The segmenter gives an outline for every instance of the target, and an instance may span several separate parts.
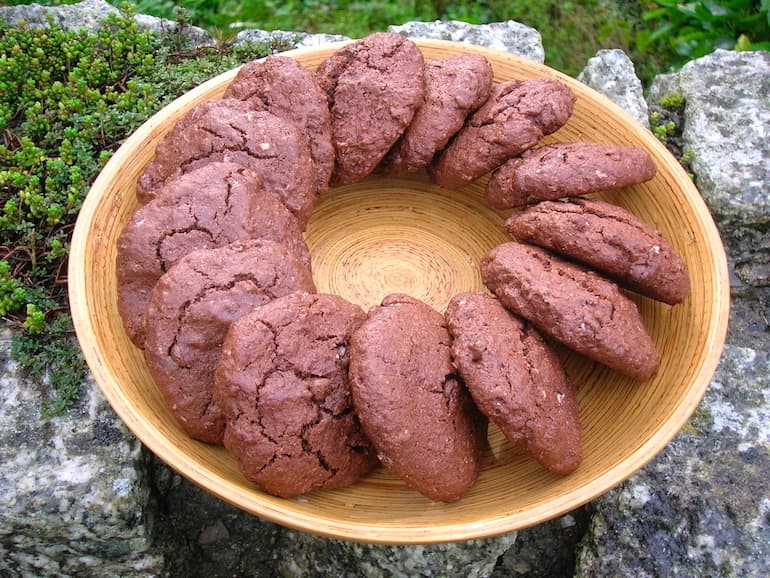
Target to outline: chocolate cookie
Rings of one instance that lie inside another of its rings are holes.
[[[334,149],[331,142],[331,126],[330,115],[326,97],[318,85],[313,74],[294,59],[285,56],[271,55],[266,58],[243,64],[235,78],[225,91],[224,97],[247,101],[255,110],[266,110],[294,124],[306,138],[315,169],[316,192],[320,194],[328,188],[334,164]]]
[[[424,95],[424,59],[414,42],[398,34],[381,32],[373,34],[340,49],[321,64],[316,73],[319,84],[327,96],[331,114],[332,136],[336,159],[332,180],[332,185],[342,185],[356,182],[372,172],[411,122],[415,112],[421,103]]]
[[[575,198],[568,202],[544,201],[510,217],[504,227],[519,241],[538,245],[577,260],[607,274],[624,286],[646,296],[671,304],[682,303],[689,291],[689,280],[686,265],[661,233],[621,207],[598,200]]]
[[[551,200],[626,187],[652,179],[656,173],[656,166],[648,153],[639,147],[587,142],[549,144],[526,151],[518,157],[509,160],[493,173],[486,188],[485,202],[493,208],[510,208],[519,207],[542,200]]]
[[[231,323],[255,307],[297,290],[316,291],[310,273],[285,246],[272,241],[250,240],[235,242],[220,248],[194,251],[182,258],[159,279],[150,295],[146,320],[145,356],[151,373],[168,406],[183,429],[192,437],[206,442],[221,443],[225,424],[220,408],[213,398],[214,373],[225,334]]]
[[[510,158],[535,145],[544,136],[554,132],[564,125],[572,114],[575,96],[567,86],[554,79],[535,80],[511,80],[495,85],[487,101],[471,117],[466,125],[449,145],[437,158],[431,169],[432,176],[440,186],[451,189],[461,187],[495,169]]]
[[[482,449],[486,446],[487,420],[478,411],[452,365],[449,334],[443,316],[425,304],[406,295],[392,294],[384,299],[381,306],[371,310],[365,323],[355,332],[351,341],[350,377],[354,403],[364,430],[376,449],[381,462],[410,486],[432,500],[450,502],[460,499],[473,484],[478,476]]]
[[[622,293],[616,284],[581,266],[558,258],[539,247],[516,243],[505,243],[494,248],[481,261],[481,273],[484,283],[500,300],[504,306],[532,323],[542,331],[576,351],[635,379],[643,381],[653,376],[659,364],[659,355],[651,338],[647,332],[635,303]]]
[[[338,488],[349,485],[372,468],[377,460],[353,410],[347,373],[351,335],[367,317],[363,310],[335,295],[315,295],[297,292],[259,307],[232,324],[224,342],[216,376],[215,396],[227,419],[224,445],[236,460],[243,475],[270,494],[288,498],[320,488]]]
[[[462,54],[425,63],[425,98],[406,131],[383,160],[382,171],[401,175],[418,171],[428,166],[437,152],[443,149],[449,141],[463,126],[468,115],[480,107],[489,96],[492,85],[492,69],[485,56],[472,54]]]
[[[255,111],[248,103],[233,99],[208,100],[194,107],[179,121],[157,146],[154,158],[140,175],[137,185],[137,198],[145,205],[168,180],[210,162],[221,161],[236,162],[254,170],[263,178],[265,189],[278,194],[287,207],[305,227],[317,199],[314,183],[315,176],[309,150],[304,137],[293,124],[265,111]]]
[[[241,239],[267,239],[282,243],[306,266],[310,268],[310,257],[299,222],[287,209],[276,194],[264,190],[261,179],[257,173],[236,163],[213,162],[170,180],[153,200],[138,209],[119,237],[117,245],[118,308],[127,332],[134,344],[141,348],[144,343],[144,319],[150,292],[160,276],[185,255],[193,250],[219,247]]]
[[[582,459],[581,429],[576,389],[565,373],[557,356],[531,324],[511,314],[495,298],[479,293],[461,293],[450,301],[445,314],[453,340],[452,349],[454,361],[477,406],[493,423],[497,424],[507,439],[524,450],[553,473],[566,474],[575,470]]]

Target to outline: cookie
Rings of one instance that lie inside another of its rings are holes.
[[[409,125],[424,96],[424,59],[414,42],[398,34],[379,32],[345,46],[321,63],[316,73],[319,84],[327,96],[331,114],[332,140],[335,151],[335,166],[332,177],[333,186],[350,184],[360,180],[372,172]]]
[[[167,405],[182,428],[193,438],[212,443],[222,443],[225,424],[224,417],[213,397],[214,373],[225,334],[231,323],[255,307],[295,291],[316,291],[309,271],[284,245],[264,240],[235,241],[221,248],[193,251],[182,258],[159,279],[150,295],[146,320],[145,358],[151,374]]]
[[[279,195],[286,206],[305,226],[317,199],[314,183],[315,175],[309,150],[304,137],[293,124],[265,111],[255,111],[248,103],[233,99],[216,99],[203,102],[192,108],[172,129],[157,146],[153,160],[146,166],[137,183],[137,198],[143,205],[150,201],[168,180],[210,162],[221,161],[235,162],[252,169],[262,177],[266,189]]]
[[[477,410],[463,384],[456,374],[451,358],[450,339],[443,316],[424,303],[403,294],[391,294],[382,301],[382,305],[371,310],[366,321],[353,335],[351,342],[350,378],[354,404],[364,430],[376,449],[380,461],[410,486],[432,500],[450,502],[460,499],[474,483],[480,470],[481,452],[486,445],[487,421]]]
[[[271,55],[266,58],[252,61],[243,65],[232,82],[225,91],[224,97],[247,101],[255,110],[266,110],[294,124],[306,138],[315,169],[315,187],[318,194],[327,190],[334,165],[334,149],[331,142],[331,126],[330,115],[326,97],[318,85],[313,74],[294,59],[278,55]]]
[[[689,279],[686,266],[662,233],[620,207],[600,200],[576,198],[564,202],[544,201],[510,217],[504,227],[519,241],[537,245],[581,262],[610,276],[625,287],[652,298],[672,305],[683,302],[689,292]]]
[[[650,180],[656,175],[656,166],[648,153],[640,147],[586,142],[571,142],[550,144],[526,151],[518,157],[509,160],[493,173],[487,185],[485,203],[494,208],[515,208],[539,201],[557,199],[622,188]]]
[[[284,244],[305,266],[310,267],[310,255],[299,223],[283,204],[276,194],[264,190],[261,177],[251,170],[236,163],[212,162],[168,181],[153,200],[138,209],[119,237],[117,245],[118,308],[125,328],[133,343],[141,348],[144,343],[144,321],[149,295],[160,276],[186,254],[196,249],[215,248],[243,239],[268,239]]]
[[[581,354],[637,380],[644,381],[653,376],[659,364],[659,355],[651,338],[645,328],[640,314],[634,302],[624,295],[616,284],[590,270],[559,258],[538,247],[512,242],[494,247],[482,260],[480,269],[483,281],[508,309],[528,320],[543,332]]]
[[[437,152],[443,149],[449,141],[463,126],[468,115],[480,107],[489,96],[492,86],[492,68],[484,55],[462,54],[425,63],[425,98],[406,131],[384,159],[381,169],[385,172],[401,175],[418,171],[428,166]]]
[[[224,445],[234,458],[244,476],[270,494],[287,498],[321,488],[339,488],[351,484],[377,464],[376,456],[361,428],[353,409],[347,373],[351,335],[367,317],[363,310],[335,295],[316,295],[298,292],[275,300],[254,310],[231,325],[224,342],[216,374],[215,397],[226,418]]]
[[[572,114],[575,96],[567,86],[554,79],[512,80],[495,85],[488,99],[473,115],[451,143],[437,158],[430,171],[436,183],[445,188],[454,189],[465,185],[497,168],[510,158],[535,145],[544,136],[554,132],[564,125]]]
[[[507,438],[552,472],[559,474],[568,474],[576,469],[582,458],[580,422],[576,388],[566,375],[556,354],[531,324],[511,314],[494,297],[479,293],[461,293],[451,300],[445,313],[450,333],[453,337],[452,350],[454,362],[477,406],[503,433]]]

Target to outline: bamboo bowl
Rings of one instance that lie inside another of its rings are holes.
[[[79,215],[72,242],[69,266],[69,291],[76,332],[92,374],[116,412],[146,446],[175,470],[219,497],[251,513],[286,526],[326,536],[357,541],[397,544],[437,543],[486,537],[530,526],[562,514],[606,492],[652,459],[683,426],[699,403],[718,362],[725,337],[729,306],[729,288],[725,255],[712,218],[690,179],[654,136],[608,100],[578,82],[547,67],[508,54],[451,42],[417,41],[427,60],[462,52],[484,53],[494,68],[495,80],[555,77],[570,86],[578,98],[571,121],[546,141],[588,140],[644,146],[655,159],[659,172],[653,181],[601,197],[630,210],[662,231],[689,266],[692,290],[687,302],[673,307],[635,296],[646,324],[663,357],[656,378],[640,384],[561,349],[567,373],[580,385],[579,400],[584,431],[584,461],[575,473],[565,477],[554,476],[511,446],[493,426],[489,431],[490,445],[478,483],[456,504],[432,503],[380,468],[345,490],[315,492],[293,500],[271,497],[246,481],[223,449],[191,440],[175,423],[151,379],[142,355],[126,337],[116,306],[116,239],[136,207],[135,182],[160,139],[189,108],[204,100],[220,96],[237,71],[227,72],[192,90],[153,116],[123,144],[95,181]],[[407,178],[375,178],[327,192],[313,216],[307,234],[318,291],[336,293],[367,308],[391,291],[406,292],[442,310],[454,293],[484,289],[478,273],[478,260],[491,246],[510,240],[500,227],[508,213],[487,209],[482,203],[483,180],[458,191],[445,191],[431,184],[423,174]],[[312,69],[340,47],[339,43],[285,53]]]

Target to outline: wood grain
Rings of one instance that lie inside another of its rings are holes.
[[[685,423],[699,403],[719,359],[726,332],[729,304],[729,287],[724,250],[710,214],[688,176],[653,135],[607,99],[574,80],[544,66],[507,54],[448,41],[417,41],[427,60],[470,51],[488,56],[496,79],[554,77],[569,85],[578,97],[572,120],[546,141],[590,140],[641,146],[649,151],[658,166],[658,175],[648,183],[604,195],[661,230],[689,265],[692,295],[675,308],[637,297],[643,318],[662,354],[662,367],[652,380],[639,384],[560,349],[569,373],[580,385],[581,418],[584,424],[584,463],[567,478],[552,475],[509,445],[495,428],[490,429],[491,448],[478,483],[462,501],[452,505],[431,503],[380,468],[347,490],[317,492],[291,501],[266,495],[244,480],[224,450],[188,439],[165,409],[139,352],[126,337],[116,308],[115,240],[136,208],[135,181],[164,134],[192,105],[221,95],[238,70],[219,75],[176,100],[146,122],[119,149],[96,180],[81,210],[73,237],[69,265],[70,302],[77,335],[94,378],[117,413],[145,445],[178,472],[223,499],[261,517],[316,534],[358,541],[398,544],[447,542],[490,536],[537,524],[566,512],[606,492],[653,458]],[[371,177],[354,185],[329,191],[314,214],[307,233],[317,286],[369,307],[391,290],[403,290],[442,309],[455,292],[481,289],[477,260],[492,246],[508,239],[500,226],[507,215],[482,206],[483,179],[458,192],[445,191],[431,185],[423,174],[401,179]],[[285,53],[312,69],[341,45],[336,44]]]

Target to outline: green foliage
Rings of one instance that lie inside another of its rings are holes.
[[[437,17],[433,2],[415,1],[390,2],[357,0],[338,0],[330,2],[322,2],[318,0],[247,0],[240,2],[229,0],[184,0],[180,2],[171,2],[167,0],[139,0],[136,4],[136,11],[161,17],[174,19],[181,7],[187,20],[225,37],[231,36],[240,29],[250,28],[298,30],[315,33],[324,32],[344,34],[351,37],[359,37],[376,30],[382,30],[390,24],[397,24],[414,19],[432,19]]]
[[[684,95],[680,92],[673,92],[664,96],[656,103],[660,106],[670,110],[683,109],[685,105],[685,100]]]
[[[130,8],[125,6],[120,16],[110,16],[97,34],[64,30],[49,19],[48,29],[0,24],[0,316],[13,321],[21,330],[13,352],[25,372],[49,385],[53,391],[47,413],[56,413],[71,403],[86,372],[67,326],[66,264],[71,234],[78,211],[92,181],[122,141],[155,111],[194,86],[247,60],[265,55],[254,47],[235,50],[226,46],[216,50],[182,51],[178,42],[170,42],[138,28]]]
[[[159,44],[157,39],[138,31],[133,19],[112,17],[99,34],[66,31],[53,25],[48,29],[0,25],[0,226],[8,272],[27,290],[24,299],[17,299],[4,308],[2,315],[22,314],[33,304],[37,313],[48,308],[39,298],[59,301],[65,290],[63,281],[69,236],[75,218],[91,181],[120,141],[157,107],[152,86],[133,79],[152,72]],[[52,290],[45,296],[45,288]]]
[[[45,405],[40,411],[44,417],[59,415],[65,411],[78,399],[81,387],[84,382],[87,369],[79,348],[72,335],[71,328],[71,320],[68,315],[60,315],[55,322],[48,324],[45,334],[35,334],[19,332],[15,334],[12,344],[12,356],[24,369],[28,377],[34,379],[44,390]]]
[[[183,0],[179,2],[164,0],[138,0],[136,11],[174,19],[180,7],[191,22],[213,32],[216,36],[227,38],[244,28],[295,30],[313,33],[336,33],[355,38],[408,21],[457,20],[478,24],[513,19],[537,29],[542,35],[548,64],[575,76],[598,49],[612,47],[628,49],[632,39],[632,26],[617,2],[610,0],[583,0],[578,2],[514,0],[470,1],[451,3],[444,0],[412,0],[397,2],[357,0],[336,0],[328,3],[315,0],[246,0],[240,3],[229,0]]]
[[[657,102],[650,103],[650,111],[649,118],[651,131],[666,147],[679,162],[691,178],[695,178],[690,167],[693,157],[693,149],[685,147],[682,135],[683,131],[684,114],[686,103],[684,96],[681,92],[674,92],[661,96]]]
[[[682,132],[679,121],[684,110],[685,102],[684,96],[679,92],[673,92],[662,97],[651,107],[651,111],[649,115],[650,128],[654,135],[664,144],[668,144],[671,137]]]
[[[13,311],[17,310],[25,304],[26,300],[26,292],[21,281],[11,274],[11,267],[8,261],[4,260],[0,262],[0,316],[4,316]]]
[[[666,121],[662,120],[660,113],[656,112],[650,113],[650,127],[652,132],[662,143],[666,143],[669,135],[673,133],[677,128],[675,122],[670,120]]]
[[[642,80],[648,82],[659,72],[677,68],[688,60],[722,47],[746,50],[770,48],[769,16],[770,0],[733,0],[692,2],[629,0],[582,0],[571,2],[560,0],[505,0],[449,2],[445,0],[390,2],[359,0],[336,0],[329,2],[314,0],[183,0],[179,2],[164,0],[138,0],[137,11],[173,19],[181,6],[190,21],[226,39],[242,28],[257,28],[336,33],[357,37],[411,20],[457,19],[472,23],[485,23],[513,19],[537,29],[543,38],[547,64],[574,76],[583,68],[587,59],[600,48],[621,48],[630,55]]]
[[[636,48],[642,53],[656,51],[664,54],[672,67],[678,67],[690,60],[705,55],[719,48],[743,50],[770,50],[770,0],[738,0],[679,2],[671,0],[660,0],[649,3],[650,7],[641,14],[646,27],[636,34]]]
[[[546,64],[575,77],[585,66],[587,60],[601,48],[619,48],[628,52],[632,39],[632,26],[618,2],[602,0],[583,0],[578,2],[550,1],[534,2],[526,0],[490,2],[495,9],[494,15],[502,19],[514,19],[534,28],[541,33],[544,48]]]

